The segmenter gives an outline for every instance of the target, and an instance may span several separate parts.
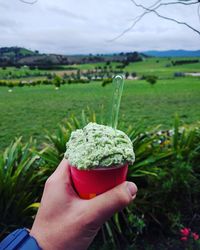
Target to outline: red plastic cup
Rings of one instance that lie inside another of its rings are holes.
[[[70,166],[71,175],[72,179],[75,189],[81,198],[86,199],[90,199],[96,196],[109,190],[125,181],[126,179],[127,174],[128,170],[128,164],[118,167],[106,168],[102,168],[87,170],[80,170],[73,166]]]

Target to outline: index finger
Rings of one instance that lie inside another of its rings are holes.
[[[60,179],[60,180],[66,182],[64,183],[69,182],[71,183],[71,179],[70,172],[69,164],[67,159],[63,158],[62,160],[54,172],[51,177],[53,178]]]

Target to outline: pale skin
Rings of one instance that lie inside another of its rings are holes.
[[[137,188],[135,184],[131,182],[124,182],[116,187],[94,198],[87,200],[80,199],[79,197],[73,188],[69,169],[68,160],[63,159],[53,174],[48,179],[45,185],[40,207],[37,214],[30,233],[34,237],[35,237],[38,243],[43,250],[84,250],[88,248],[103,223],[107,220],[116,212],[121,210],[129,204],[136,198]]]

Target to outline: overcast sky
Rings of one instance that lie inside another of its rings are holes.
[[[100,53],[155,50],[181,49],[194,50],[200,49],[200,35],[183,26],[159,18],[152,13],[147,15],[131,30],[118,39],[111,42],[110,40],[117,36],[131,25],[134,18],[138,16],[141,12],[141,8],[135,7],[130,0],[39,0],[33,5],[24,4],[18,0],[0,0],[0,47],[9,46],[20,46],[35,50],[42,52],[69,54],[88,53]],[[200,30],[200,21],[197,12],[197,5],[189,6],[180,6],[162,7],[161,13],[170,17],[176,17],[179,21],[184,21]],[[138,3],[142,3],[149,6],[156,1],[150,0],[138,0]]]

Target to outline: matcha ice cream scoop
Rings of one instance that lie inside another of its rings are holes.
[[[126,163],[131,164],[135,161],[135,155],[133,149],[132,143],[128,136],[123,132],[119,130],[116,130],[111,127],[94,123],[90,123],[82,129],[79,129],[73,132],[72,133],[70,138],[66,145],[65,159],[67,158],[71,166],[75,166],[79,169],[88,169],[107,168],[115,166],[119,166]]]

